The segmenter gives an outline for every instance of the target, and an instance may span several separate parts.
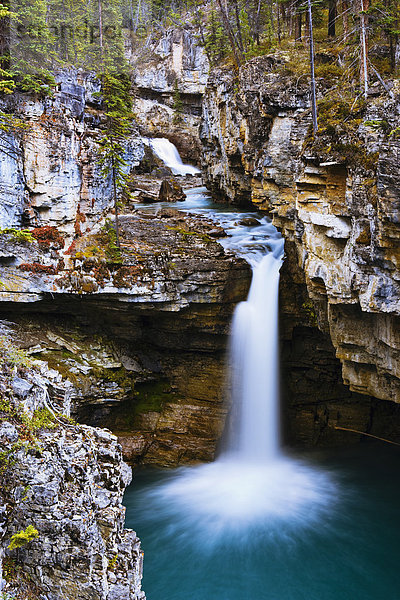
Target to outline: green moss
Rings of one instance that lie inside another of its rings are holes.
[[[302,149],[314,152],[322,159],[333,160],[356,167],[360,166],[369,171],[375,171],[379,154],[368,152],[364,143],[358,135],[358,128],[362,124],[366,106],[365,100],[360,98],[354,99],[350,93],[344,90],[342,97],[330,96],[318,101],[318,122],[319,128],[314,137],[311,131]],[[375,124],[384,129],[386,126],[384,121]],[[363,124],[373,123],[367,121]]]
[[[400,139],[400,127],[398,127],[390,131],[389,136],[389,137],[393,137],[393,139]]]
[[[25,546],[26,544],[39,537],[39,533],[36,528],[32,525],[28,525],[26,529],[14,534],[11,538],[10,544],[8,546],[8,550],[13,550]]]
[[[93,376],[104,381],[117,383],[119,387],[124,388],[124,389],[129,388],[133,391],[135,386],[135,381],[134,377],[131,372],[126,369],[122,367],[115,369],[106,368],[98,367],[94,367],[91,372]]]
[[[0,365],[8,364],[12,366],[22,367],[26,367],[28,368],[32,366],[32,361],[26,352],[18,348],[12,343],[8,337],[4,336],[0,336]]]
[[[123,433],[134,431],[139,417],[148,413],[161,413],[166,402],[177,402],[178,396],[171,388],[169,381],[165,379],[160,380],[136,384],[134,395],[114,408],[109,418],[107,425],[113,432]]]
[[[108,561],[108,567],[111,571],[112,570],[115,568],[117,561],[118,557],[118,553],[114,553],[116,554]]]
[[[333,63],[329,63],[327,64],[321,64],[315,66],[315,76],[318,78],[327,78],[331,79],[333,77],[341,77],[343,73],[344,69],[337,64]]]
[[[137,385],[137,395],[134,404],[134,413],[137,414],[149,412],[161,412],[163,406],[165,402],[175,399],[175,394],[171,390],[169,382],[165,379],[160,381],[143,383]]]
[[[318,327],[318,320],[314,305],[312,301],[308,300],[302,304],[302,307],[306,314],[310,326],[314,327]]]
[[[57,428],[58,424],[53,414],[46,408],[35,411],[32,418],[28,422],[30,429],[35,432],[41,429],[52,429]]]
[[[186,230],[180,227],[177,227],[167,226],[167,229],[173,231],[174,231],[182,235],[196,235],[196,232]]]
[[[375,129],[381,129],[385,131],[387,131],[391,128],[386,120],[368,120],[363,122],[363,125]]]

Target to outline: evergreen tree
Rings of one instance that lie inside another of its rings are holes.
[[[119,220],[119,199],[123,191],[127,189],[127,177],[125,168],[127,164],[123,157],[125,149],[124,145],[131,131],[132,115],[132,103],[130,95],[130,80],[126,74],[115,72],[109,70],[102,73],[99,77],[102,84],[102,97],[106,120],[103,137],[100,141],[100,150],[99,163],[102,169],[102,174],[106,177],[111,175],[115,216],[116,245],[120,249]]]

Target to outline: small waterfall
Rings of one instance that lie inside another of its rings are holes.
[[[187,165],[183,163],[176,147],[166,138],[145,138],[144,142],[151,147],[154,153],[163,161],[166,166],[170,168],[175,175],[195,175],[200,173],[199,169],[191,165]]]
[[[236,452],[240,457],[265,462],[277,456],[279,452],[279,402],[278,369],[278,300],[280,259],[271,252],[261,259],[253,268],[253,278],[248,299],[237,306],[233,319],[230,363],[231,375],[231,389],[235,418],[233,428],[226,453]]]

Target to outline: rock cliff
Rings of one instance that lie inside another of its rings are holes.
[[[39,226],[55,226],[72,237],[77,226],[83,232],[93,227],[111,207],[111,178],[104,178],[98,165],[98,142],[101,137],[100,126],[104,118],[97,95],[100,90],[99,82],[93,75],[71,69],[56,73],[57,88],[52,98],[34,99],[28,95],[14,95],[2,101],[2,110],[13,112],[20,119],[23,125],[11,127],[9,133],[2,135],[0,146],[0,222],[2,227]],[[137,131],[127,140],[125,158],[129,169],[134,168],[144,156],[144,145]]]
[[[366,103],[354,104],[320,81],[320,132],[314,139],[311,132],[309,90],[303,79],[286,74],[284,60],[276,57],[263,57],[251,61],[242,68],[236,81],[228,69],[217,71],[210,76],[204,102],[202,127],[203,161],[208,187],[221,197],[237,204],[251,204],[269,212],[286,239],[287,262],[285,274],[298,290],[292,293],[291,306],[283,301],[284,336],[289,339],[291,335],[287,327],[290,313],[292,318],[290,329],[297,325],[315,326],[330,339],[341,365],[343,381],[355,393],[390,401],[400,401],[400,308],[399,235],[400,181],[397,168],[399,160],[400,90],[398,81],[389,82],[385,88],[375,84]]]
[[[163,34],[142,47],[135,46],[131,40],[127,39],[128,58],[134,70],[134,87],[135,91],[134,108],[142,133],[154,137],[166,137],[175,144],[185,160],[192,162],[200,162],[200,145],[198,136],[202,107],[202,100],[208,79],[209,63],[203,48],[198,45],[196,38],[199,33],[188,25],[183,30],[176,27],[166,30]]]
[[[136,600],[145,598],[141,590],[142,554],[139,541],[133,531],[124,529],[123,492],[132,479],[130,469],[122,460],[122,454],[116,438],[109,431],[76,424],[69,418],[71,385],[44,363],[32,363],[26,355],[8,344],[5,335],[1,339],[1,393],[0,458],[1,502],[2,506],[0,556],[3,560],[4,593],[9,597],[34,597],[55,600],[94,598]],[[8,326],[2,322],[3,335],[8,333]]]
[[[11,233],[0,236],[4,263],[0,296],[2,314],[17,324],[13,334],[20,346],[36,357],[45,360],[73,383],[71,399],[73,414],[89,424],[107,426],[117,433],[129,460],[172,465],[195,460],[212,460],[227,410],[222,401],[224,358],[230,321],[235,304],[246,296],[251,276],[249,264],[226,252],[212,237],[222,233],[205,219],[186,215],[169,207],[157,215],[142,210],[121,217],[120,228],[122,250],[119,254],[110,244],[110,230],[107,226],[97,234],[86,234],[76,239],[65,256],[62,246],[64,242],[57,229],[46,228],[46,244],[41,237],[42,229],[32,231],[39,238],[26,241]]]

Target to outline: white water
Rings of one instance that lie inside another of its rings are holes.
[[[197,536],[202,544],[211,545],[224,539],[231,533],[238,533],[242,541],[256,533],[277,531],[277,520],[296,527],[306,527],[329,515],[339,490],[328,474],[303,461],[286,456],[281,449],[279,437],[278,309],[279,272],[283,254],[283,239],[267,218],[252,213],[244,214],[220,211],[208,206],[204,188],[188,191],[187,211],[205,213],[225,228],[229,236],[221,241],[224,247],[245,258],[253,267],[253,277],[248,299],[238,305],[233,320],[229,366],[233,401],[231,425],[227,446],[215,462],[195,467],[177,469],[171,479],[146,491],[157,509],[171,521],[171,535]],[[240,224],[241,218],[250,216],[258,218],[260,225],[251,227]]]
[[[164,162],[166,166],[170,168],[175,175],[193,175],[201,173],[199,169],[191,165],[183,164],[183,163],[177,149],[168,139],[162,138],[146,138],[144,140],[152,149],[157,156]]]
[[[278,349],[278,300],[280,257],[276,258],[271,252],[262,258],[258,264],[253,267],[253,278],[250,292],[247,301],[239,304],[234,315],[232,333],[230,366],[232,374],[231,390],[234,410],[236,409],[236,422],[227,452],[235,451],[238,457],[258,462],[265,462],[276,457],[279,452],[279,428],[278,367],[277,363]]]

